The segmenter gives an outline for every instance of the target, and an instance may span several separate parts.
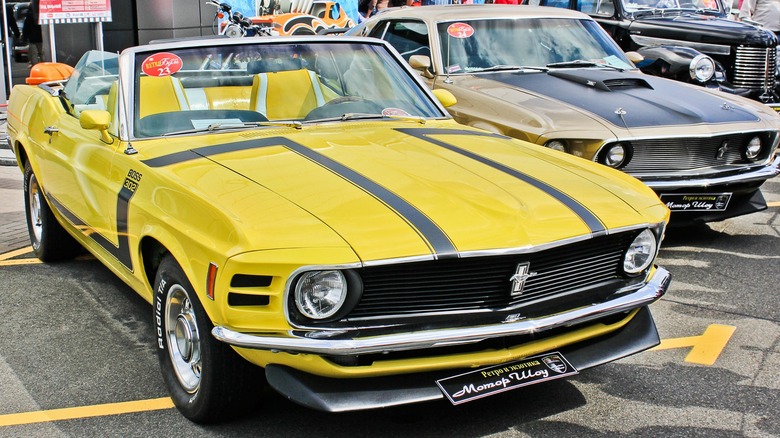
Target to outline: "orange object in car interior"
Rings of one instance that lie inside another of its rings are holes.
[[[31,85],[37,85],[42,83],[55,81],[64,80],[70,77],[74,69],[74,68],[66,64],[53,62],[43,62],[34,65],[31,70],[29,75],[25,80],[26,84]]]

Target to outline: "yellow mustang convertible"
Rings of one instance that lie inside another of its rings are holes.
[[[447,92],[434,96],[385,41],[352,37],[309,37],[188,40],[147,45],[115,54],[88,51],[65,81],[14,86],[8,109],[10,140],[23,172],[29,230],[35,254],[46,262],[73,256],[82,245],[150,303],[162,374],[175,404],[186,417],[198,422],[214,421],[234,412],[265,382],[286,397],[305,406],[328,411],[363,409],[445,398],[455,405],[533,383],[559,378],[650,348],[660,341],[648,307],[667,291],[671,274],[654,263],[670,212],[650,189],[625,173],[536,145],[454,123],[441,102],[453,103]]]

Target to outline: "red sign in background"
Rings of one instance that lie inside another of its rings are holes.
[[[60,20],[76,20],[80,19],[88,21],[111,21],[111,9],[110,0],[40,0],[40,4],[39,17],[41,21]]]

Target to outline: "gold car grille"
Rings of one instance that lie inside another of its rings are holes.
[[[764,149],[761,158],[765,158],[774,139],[774,133],[736,133],[728,135],[709,137],[682,137],[634,140],[630,142],[632,149],[630,162],[622,170],[631,173],[654,173],[661,174],[722,166],[726,165],[747,164],[742,151],[747,142],[756,135],[760,135]]]
[[[589,240],[529,254],[463,258],[370,267],[359,270],[365,288],[361,300],[348,316],[351,321],[357,318],[384,317],[486,309],[499,310],[515,307],[533,307],[551,299],[573,295],[626,280],[622,273],[622,260],[624,252],[638,232],[632,231],[593,238]],[[512,294],[513,286],[512,278],[518,271],[518,265],[528,263],[527,277],[520,293]],[[569,300],[565,305],[570,306],[573,300]],[[607,288],[614,293],[615,287]]]

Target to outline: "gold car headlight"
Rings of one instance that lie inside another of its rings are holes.
[[[744,150],[744,155],[748,160],[755,161],[760,156],[762,149],[762,143],[760,138],[757,136],[751,139],[746,146]]]
[[[631,160],[633,151],[629,143],[614,143],[603,148],[598,157],[598,162],[599,162],[615,169],[619,169],[625,166]]]
[[[633,241],[629,246],[625,253],[623,263],[623,269],[626,274],[631,275],[637,275],[649,267],[653,262],[657,252],[658,246],[655,234],[650,229],[644,229]]]
[[[567,152],[566,142],[562,140],[552,140],[545,143],[545,147],[550,148],[550,149],[562,152]]]

